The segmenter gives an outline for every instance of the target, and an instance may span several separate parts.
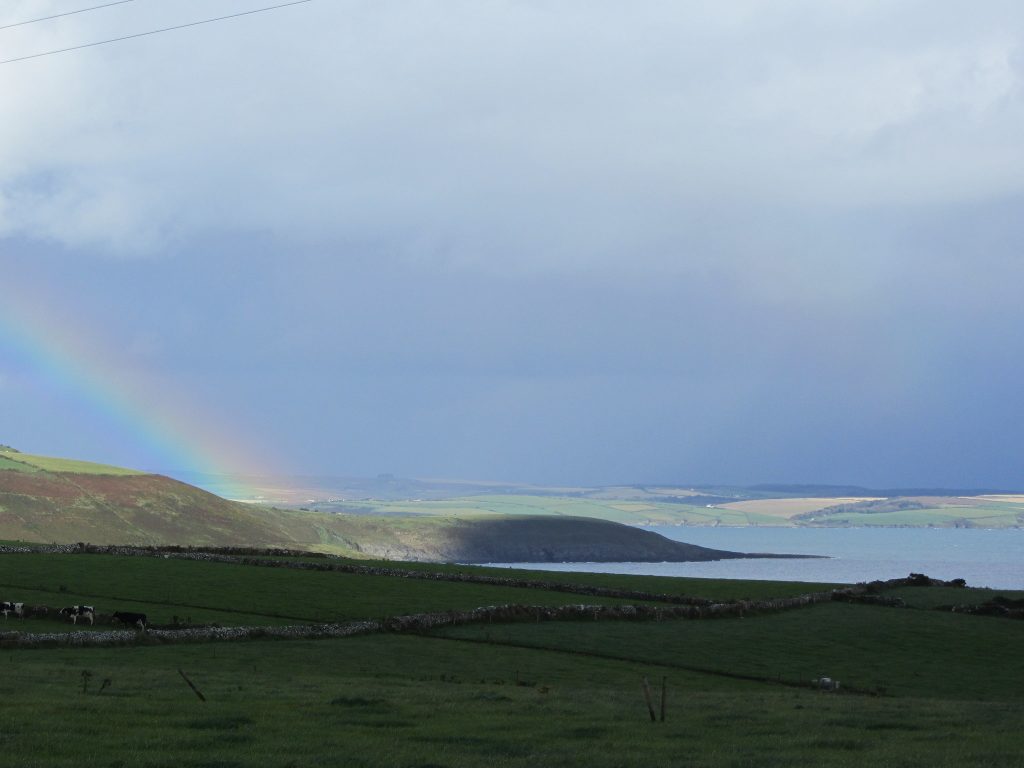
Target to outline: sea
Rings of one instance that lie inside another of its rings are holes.
[[[596,572],[647,575],[831,583],[852,583],[903,577],[914,572],[946,580],[962,578],[972,587],[1024,590],[1024,529],[732,527],[650,526],[645,528],[672,539],[711,548],[745,552],[822,555],[823,559],[741,559],[706,562],[534,563],[490,564],[496,567],[524,568],[535,570]]]

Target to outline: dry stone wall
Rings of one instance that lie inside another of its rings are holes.
[[[232,548],[137,547],[80,544],[41,546],[0,546],[0,553],[41,552],[59,554],[103,554],[134,557],[160,557],[264,567],[326,571],[429,580],[463,582],[577,593],[595,596],[642,600],[646,603],[620,606],[579,604],[554,607],[517,604],[481,607],[466,611],[434,612],[334,624],[310,624],[275,626],[152,628],[145,631],[123,630],[104,630],[39,633],[16,631],[0,632],[0,648],[97,647],[144,644],[200,643],[269,639],[326,639],[380,632],[422,632],[445,626],[490,622],[502,623],[532,621],[625,620],[702,619],[733,618],[798,609],[829,601],[864,602],[902,608],[904,601],[879,595],[886,589],[907,586],[964,586],[962,579],[947,582],[912,573],[908,578],[880,581],[783,598],[718,602],[702,598],[458,572],[436,572],[351,564],[323,555],[311,561],[308,553],[286,550],[263,550]],[[56,611],[46,606],[33,606],[32,615],[51,615]],[[282,560],[277,557],[302,557],[302,560]]]

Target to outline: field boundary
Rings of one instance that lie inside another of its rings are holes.
[[[196,643],[258,639],[325,639],[380,632],[419,633],[442,627],[482,623],[504,623],[579,620],[623,620],[642,621],[672,619],[705,619],[739,617],[752,613],[772,612],[800,608],[831,600],[829,592],[765,601],[714,604],[709,606],[685,606],[657,607],[646,605],[623,605],[615,606],[582,604],[556,607],[514,604],[481,607],[465,611],[449,611],[402,615],[378,620],[358,620],[340,623],[292,625],[284,626],[198,627],[170,629],[52,632],[46,633],[0,632],[0,648],[37,648],[61,646],[94,647]]]
[[[131,557],[150,557],[222,563],[247,566],[333,572],[434,581],[443,581],[551,591],[601,597],[658,602],[681,605],[708,606],[717,602],[706,598],[547,581],[466,573],[419,570],[322,561],[332,559],[330,555],[289,550],[269,550],[225,548],[142,547],[77,544],[76,545],[0,546],[0,555],[26,553],[80,555],[111,555]],[[274,557],[301,557],[308,558],[312,556],[322,562],[270,559]]]
[[[423,633],[442,627],[487,623],[508,623],[554,621],[655,621],[679,619],[699,620],[734,618],[799,609],[834,600],[833,592],[818,592],[793,597],[754,601],[740,601],[699,606],[608,605],[580,604],[554,607],[516,604],[480,607],[463,611],[454,610],[403,615],[373,620],[279,626],[251,626],[229,627],[210,626],[167,629],[52,632],[48,633],[0,632],[0,648],[97,647],[238,641],[257,639],[285,639],[294,640],[327,639],[382,632],[405,633]]]
[[[95,554],[175,559],[300,570],[325,571],[440,581],[449,581],[641,600],[647,604],[619,605],[593,605],[581,604],[553,607],[517,604],[480,607],[468,610],[411,614],[375,620],[367,619],[335,623],[319,623],[303,618],[235,611],[270,618],[293,618],[305,623],[295,625],[222,627],[217,625],[153,628],[138,632],[131,630],[103,630],[37,633],[14,631],[0,632],[0,648],[94,647],[235,641],[255,639],[309,639],[336,638],[378,632],[426,632],[439,627],[479,623],[568,620],[641,620],[734,618],[799,609],[825,602],[857,602],[890,607],[905,607],[903,600],[879,594],[884,590],[904,586],[966,586],[961,578],[947,582],[912,573],[908,578],[879,581],[788,597],[715,601],[690,596],[658,594],[628,590],[456,572],[435,572],[338,563],[271,559],[268,555],[293,555],[289,550],[243,550],[244,555],[177,547],[171,548],[98,546],[79,544],[32,547],[0,546],[0,553],[25,553],[74,555]],[[129,599],[133,602],[219,611],[217,607]],[[33,613],[49,614],[53,609],[48,606],[32,606]],[[258,551],[263,557],[249,556]]]
[[[780,677],[774,677],[741,673],[695,666],[660,660],[641,659],[597,651],[572,649],[518,642],[478,638],[458,637],[436,634],[432,634],[425,637],[443,641],[487,645],[587,657],[620,662],[638,664],[649,667],[656,667],[744,681],[775,685],[790,688],[807,688],[809,683]],[[859,688],[844,684],[843,692],[860,695],[879,696],[885,695],[878,692]]]

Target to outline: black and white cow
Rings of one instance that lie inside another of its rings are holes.
[[[812,681],[812,686],[820,690],[832,691],[836,691],[840,689],[840,681],[827,677],[820,677]]]
[[[67,607],[60,609],[60,615],[70,618],[75,625],[77,622],[78,618],[88,618],[90,625],[94,624],[95,614],[95,610],[93,606],[79,605]]]
[[[24,602],[6,602],[0,602],[0,613],[3,613],[5,620],[6,620],[12,612],[17,618],[24,618]]]
[[[125,625],[133,625],[137,627],[141,630],[145,630],[147,623],[147,618],[146,614],[140,613],[118,611],[112,614],[112,620],[119,622]]]

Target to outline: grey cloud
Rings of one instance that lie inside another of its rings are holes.
[[[957,485],[1009,483],[1016,476],[1021,340],[1022,145],[1021,46],[1024,12],[1014,3],[726,3],[496,2],[324,2],[231,24],[0,67],[0,254],[7,274],[32,276],[54,302],[137,365],[263,435],[306,471],[374,474],[381,471],[554,481],[816,481]],[[114,27],[98,15],[20,40],[25,50],[236,10],[244,3],[139,4]],[[132,464],[129,436],[112,437],[86,412],[69,450],[86,455],[91,434],[107,460]],[[47,395],[18,388],[32,415],[45,421]],[[14,435],[31,435],[33,419],[4,415]],[[75,424],[74,403],[50,407]]]
[[[630,245],[678,231],[677,218],[706,207],[795,204],[816,208],[880,202],[899,205],[982,197],[1018,188],[1022,176],[1019,35],[1006,20],[1021,13],[1005,4],[959,12],[947,4],[937,12],[946,23],[910,24],[935,14],[934,6],[873,4],[860,11],[805,3],[741,4],[724,13],[699,4],[641,3],[626,13],[612,3],[530,3],[445,4],[330,3],[194,33],[8,66],[0,79],[21,86],[1,163],[8,231],[147,252],[207,230],[266,231],[297,240],[388,239],[394,249],[419,255],[446,246],[461,260],[472,262],[614,263]],[[59,181],[36,194],[17,195],[40,172]],[[99,35],[104,28],[97,17],[81,34]],[[45,123],[43,141],[28,126]]]

